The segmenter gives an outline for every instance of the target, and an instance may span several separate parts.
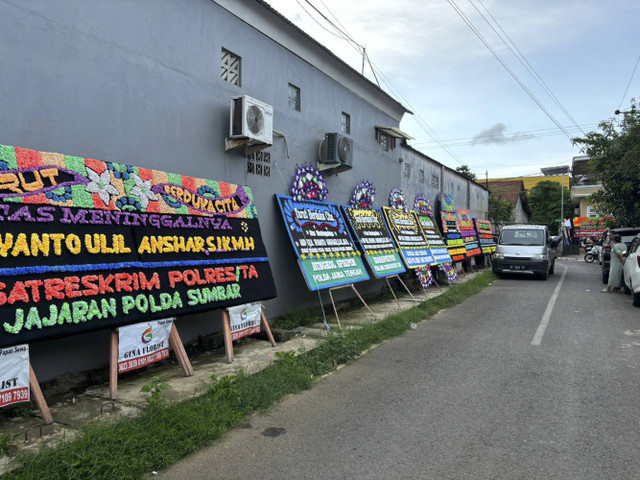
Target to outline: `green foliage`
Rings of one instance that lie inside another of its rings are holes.
[[[467,178],[475,181],[477,178],[475,174],[471,171],[468,165],[462,165],[458,167],[457,166],[456,171]]]
[[[214,398],[220,400],[228,400],[237,395],[237,388],[234,382],[238,376],[232,375],[227,375],[220,378],[215,374],[211,376],[212,384],[208,388],[209,391]]]
[[[547,225],[550,235],[557,234],[561,220],[562,214],[562,199],[564,196],[564,216],[571,216],[573,211],[573,204],[571,198],[570,191],[558,183],[551,181],[543,181],[536,184],[530,191],[528,195],[529,204],[531,208],[532,214],[530,221],[531,223]]]
[[[632,99],[629,110],[621,113],[622,117],[613,118],[599,123],[599,132],[588,132],[584,138],[573,138],[574,145],[581,145],[590,157],[589,168],[599,176],[602,186],[602,190],[592,195],[591,199],[601,212],[606,212],[615,218],[615,226],[623,227],[640,225],[640,109],[636,99]]]
[[[17,449],[15,442],[20,436],[20,434],[15,434],[5,433],[0,435],[0,455],[7,455],[11,453]]]
[[[277,362],[287,363],[291,363],[296,361],[296,356],[295,351],[291,350],[287,351],[283,351],[277,352],[275,353],[276,361]]]
[[[11,417],[27,417],[31,416],[35,407],[32,402],[22,402],[5,408],[4,413]]]
[[[501,200],[489,195],[488,216],[489,220],[493,222],[495,226],[513,222],[515,217],[514,207],[513,203],[508,200]]]
[[[150,393],[150,396],[145,399],[151,407],[158,407],[162,405],[167,401],[163,394],[168,390],[172,388],[168,383],[161,382],[159,376],[153,376],[148,383],[144,385],[140,391],[143,393]]]
[[[301,326],[311,325],[320,322],[321,320],[314,312],[313,310],[299,310],[295,309],[278,318],[274,321],[270,322],[272,327],[275,328],[287,330],[292,330]]]

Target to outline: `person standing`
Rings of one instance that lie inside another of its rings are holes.
[[[611,249],[610,262],[610,269],[607,287],[601,291],[608,293],[621,288],[623,284],[623,267],[625,260],[624,254],[626,250],[626,245],[621,242],[621,236],[617,234],[613,238],[614,242]]]

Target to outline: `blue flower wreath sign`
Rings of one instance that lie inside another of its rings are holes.
[[[346,217],[356,237],[362,252],[374,276],[380,278],[395,275],[406,271],[390,233],[384,221],[380,208],[371,209],[356,208],[344,205],[342,207]]]
[[[338,204],[310,200],[298,201],[289,196],[275,195],[286,228],[307,285],[310,290],[316,290],[368,280],[369,276],[359,252],[355,246]]]
[[[402,258],[407,268],[412,269],[419,267],[426,267],[436,263],[426,238],[414,211],[407,212],[404,210],[386,207],[382,207],[383,214],[388,227],[398,247]]]

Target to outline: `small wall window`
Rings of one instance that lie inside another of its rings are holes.
[[[301,111],[301,107],[300,88],[292,84],[288,84],[288,106],[293,110],[297,111]]]
[[[237,86],[241,86],[241,58],[234,54],[223,48],[221,55],[221,78],[224,80]]]
[[[410,165],[409,163],[405,163],[404,166],[404,176],[408,178],[410,177]]]
[[[350,115],[342,111],[341,116],[341,129],[342,133],[346,134],[350,134]]]
[[[424,169],[420,169],[419,172],[419,182],[421,183],[425,183],[425,174]]]
[[[378,130],[376,130],[377,141],[384,151],[389,151],[395,149],[395,138],[388,135]]]
[[[439,177],[438,175],[432,174],[431,177],[431,184],[432,188],[437,189],[439,189],[440,182],[439,181]]]
[[[270,159],[270,153],[263,150],[247,156],[247,173],[253,174],[261,176],[270,177],[270,168],[271,164]]]

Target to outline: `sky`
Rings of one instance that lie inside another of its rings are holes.
[[[363,59],[361,46],[365,46],[368,59],[363,74],[414,113],[403,117],[400,128],[415,138],[408,144],[453,169],[466,165],[479,179],[541,175],[541,168],[571,165],[572,157],[584,154],[570,140],[598,130],[598,122],[615,118],[614,111],[629,109],[631,97],[640,98],[640,0],[359,0],[266,0],[270,5],[356,70],[361,71]]]

